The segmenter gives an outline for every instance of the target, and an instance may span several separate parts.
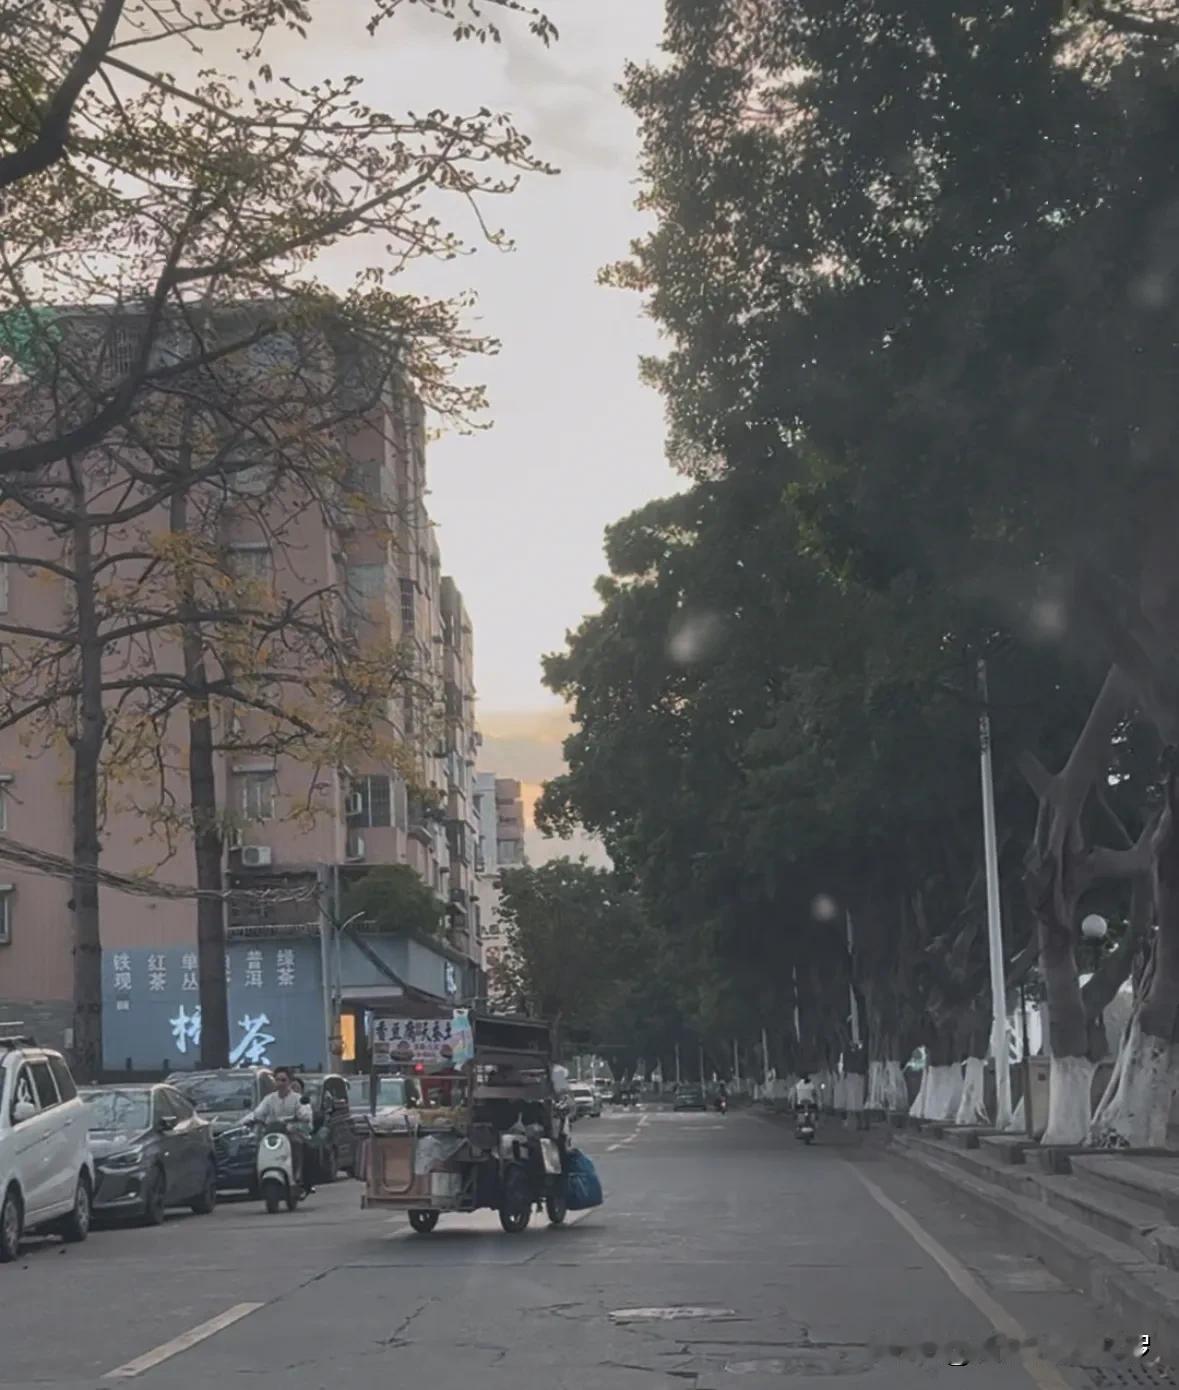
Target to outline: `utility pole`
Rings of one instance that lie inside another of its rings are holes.
[[[1003,1131],[1009,1126],[1012,1114],[1008,1048],[1006,1030],[1006,995],[992,761],[987,672],[985,660],[979,660],[977,670],[980,705],[979,723],[981,784],[987,897],[987,911],[992,1003],[992,1026],[991,1043],[996,1079],[996,1126]]]
[[[769,1081],[769,1063],[768,1042],[766,1029],[763,1027],[761,1035],[763,1059],[763,1085],[768,1087]]]
[[[702,1042],[699,1046],[699,1077],[701,1086],[705,1086],[705,1054]]]
[[[801,1036],[797,969],[795,965],[792,969],[793,999],[793,1013],[795,1038],[801,1061]]]
[[[846,925],[849,979],[850,1011],[851,1038],[853,1048],[858,1052],[861,1045],[859,1013],[854,981],[854,941],[852,920],[850,912],[845,913]]]
[[[678,1042],[675,1045],[675,1074],[676,1086],[679,1087],[681,1080],[680,1046]]]
[[[737,1083],[741,1082],[740,1067],[740,1061],[738,1040],[734,1037],[732,1046],[733,1050],[734,1078]]]

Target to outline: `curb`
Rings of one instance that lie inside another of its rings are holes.
[[[973,1176],[922,1150],[900,1134],[892,1136],[888,1151],[923,1168],[946,1185],[984,1208],[996,1227],[1036,1257],[1057,1277],[1111,1312],[1129,1335],[1150,1334],[1152,1347],[1167,1361],[1179,1361],[1179,1276],[1129,1246],[1089,1228],[1048,1206],[1045,1202],[1021,1194],[1017,1180],[1008,1187]]]

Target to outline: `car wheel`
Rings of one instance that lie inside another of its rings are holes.
[[[89,1175],[83,1171],[79,1176],[76,1188],[74,1206],[68,1217],[62,1222],[61,1233],[66,1242],[79,1243],[86,1240],[90,1230],[92,1211],[92,1198]]]
[[[162,1224],[165,1218],[166,1206],[166,1180],[162,1170],[156,1168],[149,1174],[144,1191],[144,1206],[140,1224],[146,1226],[157,1226]]]
[[[532,1203],[527,1181],[522,1171],[518,1168],[512,1168],[506,1177],[499,1213],[502,1228],[507,1233],[514,1234],[523,1232],[530,1223],[532,1211]]]
[[[206,1174],[205,1185],[201,1192],[191,1203],[191,1210],[198,1215],[208,1215],[214,1211],[217,1200],[216,1176],[214,1167],[210,1165]]]
[[[23,1221],[23,1210],[21,1201],[15,1185],[11,1185],[5,1195],[2,1207],[0,1207],[0,1263],[12,1262],[18,1257]]]
[[[423,1210],[410,1210],[408,1214],[409,1223],[414,1231],[419,1234],[429,1234],[437,1227],[440,1215],[437,1211]]]

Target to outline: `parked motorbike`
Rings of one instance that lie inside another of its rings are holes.
[[[798,1111],[796,1122],[796,1138],[808,1144],[814,1141],[816,1130],[816,1122],[815,1111],[810,1106],[805,1106]]]
[[[295,1210],[302,1195],[302,1180],[296,1178],[294,1150],[287,1124],[271,1123],[265,1126],[258,1147],[256,1164],[257,1186],[269,1214],[275,1214],[284,1202],[290,1212]]]

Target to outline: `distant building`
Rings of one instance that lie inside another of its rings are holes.
[[[523,866],[527,863],[524,836],[524,811],[520,781],[497,777],[495,787],[497,833],[497,861],[500,869]]]
[[[499,913],[502,871],[507,868],[522,867],[527,864],[523,835],[523,803],[519,781],[497,777],[494,773],[478,773],[475,779],[475,800],[478,822],[477,880],[482,942],[481,964],[486,974],[492,977],[502,956],[504,945]]]

